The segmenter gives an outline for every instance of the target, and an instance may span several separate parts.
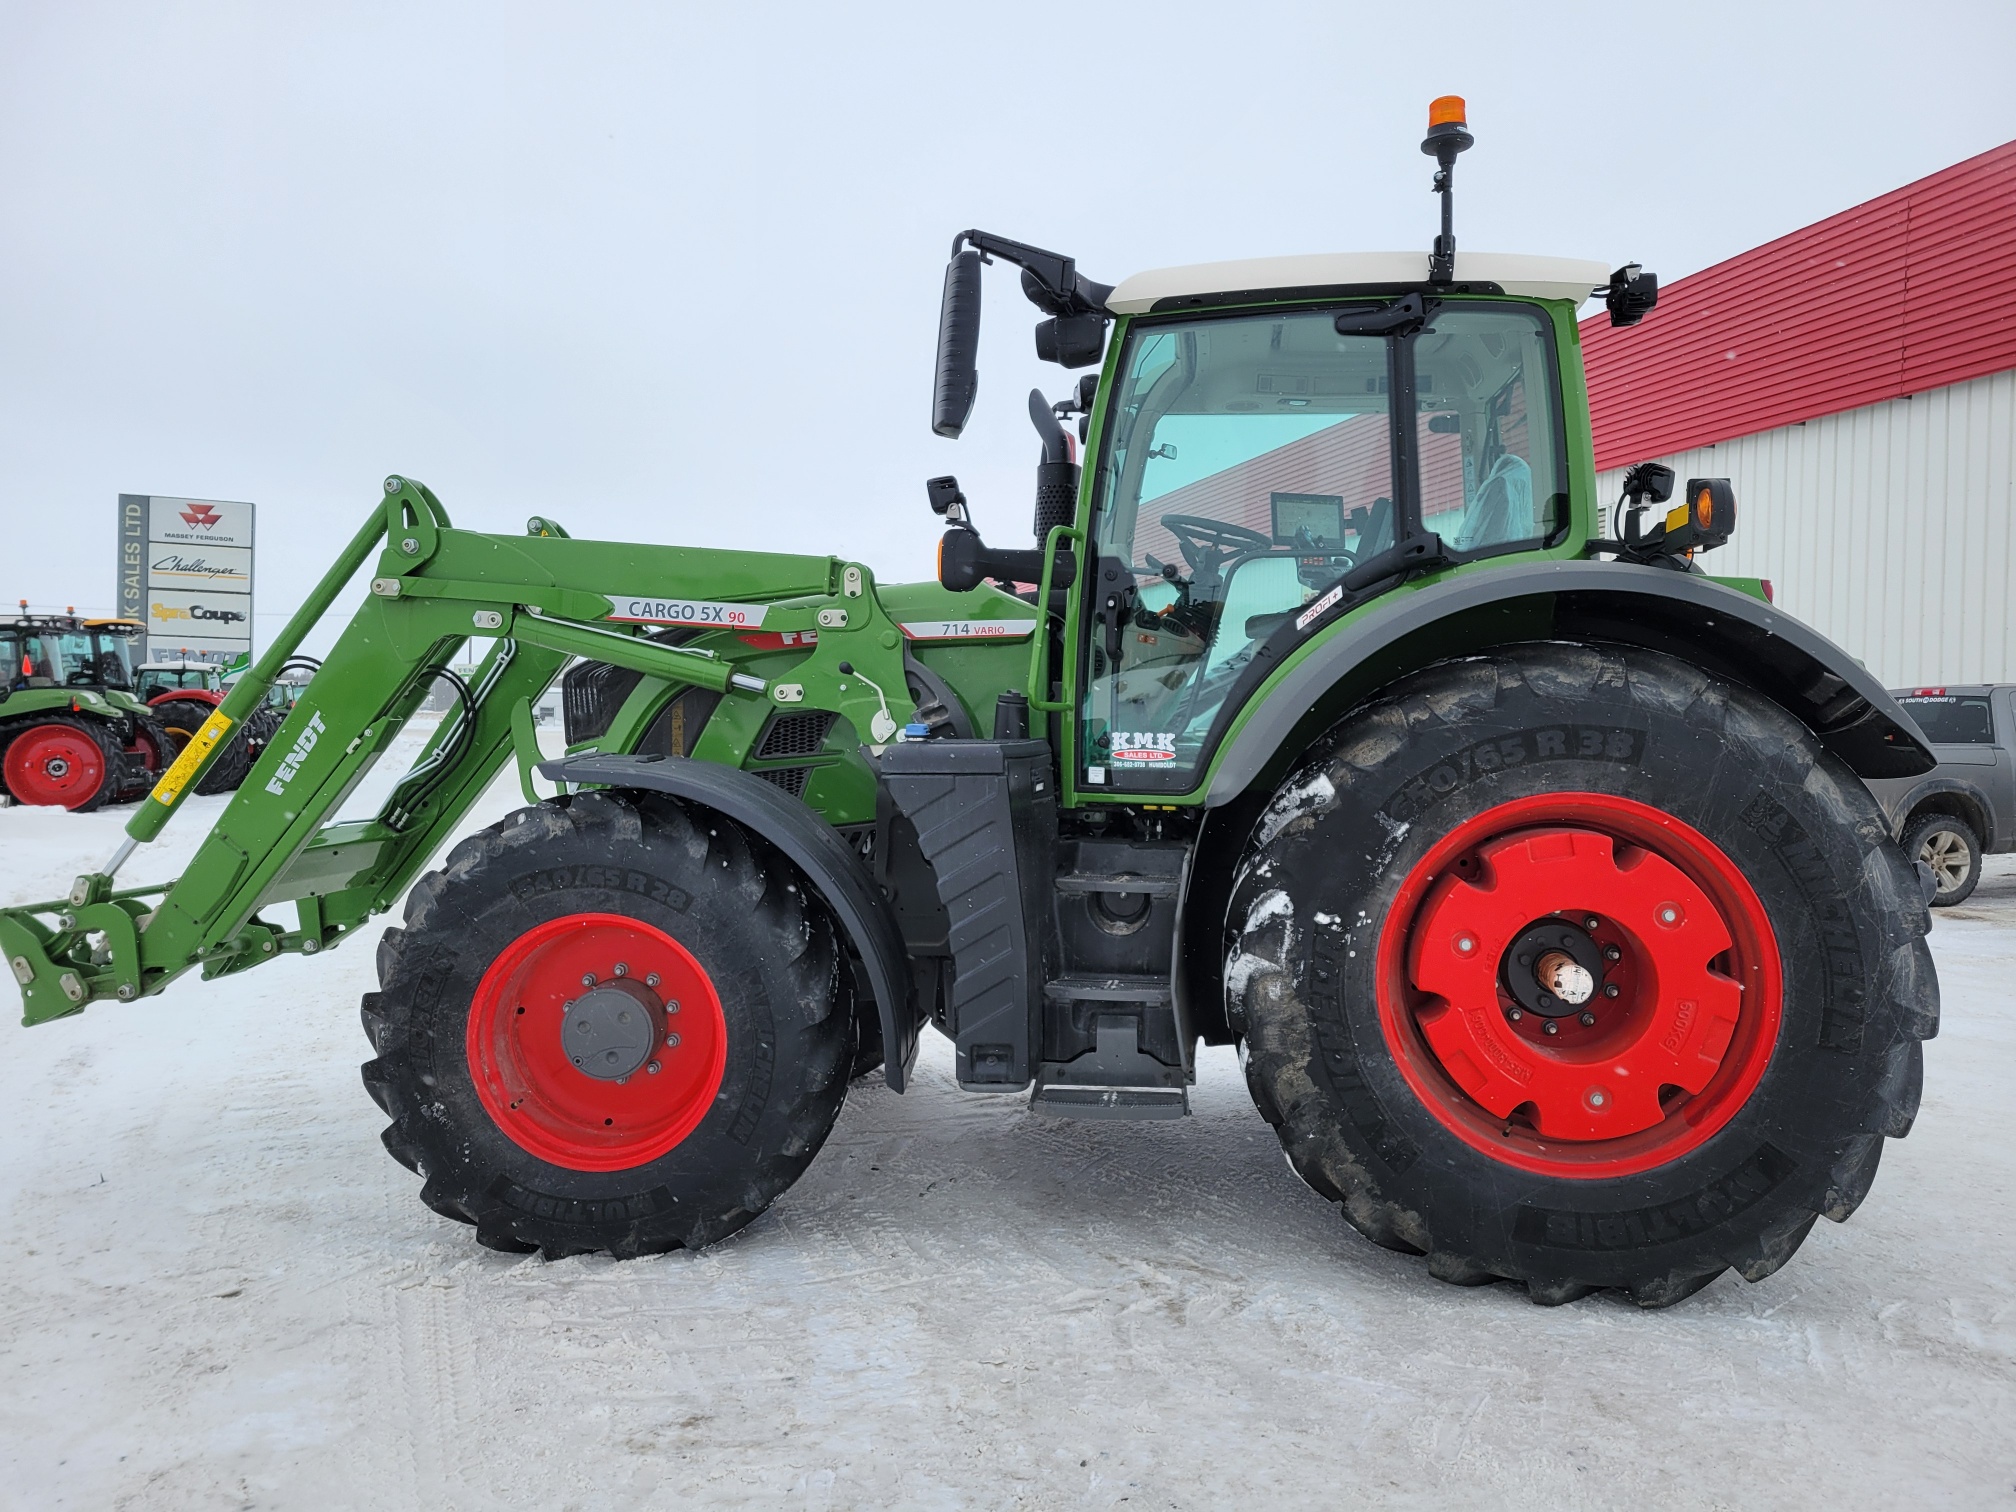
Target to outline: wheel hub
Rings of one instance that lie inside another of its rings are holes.
[[[1549,1019],[1577,1016],[1595,995],[1605,967],[1600,947],[1592,937],[1589,928],[1599,922],[1592,915],[1582,928],[1556,920],[1541,921],[1520,932],[1505,951],[1500,978],[1520,1009]]]
[[[655,992],[627,976],[602,983],[567,1005],[560,1025],[564,1051],[573,1066],[596,1080],[621,1082],[647,1064],[665,1036],[665,1011]]]

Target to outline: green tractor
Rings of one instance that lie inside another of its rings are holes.
[[[0,790],[11,802],[87,811],[141,795],[175,751],[173,738],[135,690],[129,645],[143,628],[131,620],[30,613],[24,599],[18,614],[0,621]]]
[[[1462,105],[1438,101],[1430,129],[1444,224],[1431,254],[1318,255],[1171,269],[1100,285],[1064,257],[975,230],[957,236],[944,285],[933,428],[957,437],[973,407],[982,266],[1010,262],[1039,312],[1038,355],[1097,374],[1029,407],[1040,439],[1033,546],[990,545],[954,478],[928,483],[944,528],[938,582],[889,585],[849,559],[578,540],[544,517],[516,536],[457,529],[430,488],[399,475],[306,603],[144,801],[117,853],[60,900],[0,912],[0,940],[33,1023],[340,944],[404,898],[361,1011],[387,1150],[423,1179],[422,1200],[496,1250],[633,1255],[718,1241],[766,1209],[813,1161],[857,1075],[905,1090],[926,1025],[951,1039],[958,1086],[1060,1118],[1176,1119],[1187,1113],[1200,1045],[1237,1046],[1254,1100],[1297,1172],[1359,1231],[1457,1285],[1508,1279],[1545,1304],[1615,1287],[1646,1307],[1676,1302],[1730,1268],[1756,1281],[1785,1263],[1819,1216],[1845,1220],[1869,1190],[1885,1141],[1908,1132],[1937,1011],[1924,892],[1860,779],[1924,771],[1933,761],[1914,723],[1852,657],[1771,605],[1755,580],[1706,577],[1696,559],[1734,525],[1727,483],[1637,468],[1609,531],[1595,480],[1575,310],[1594,291],[1628,325],[1657,298],[1650,274],[1564,259],[1456,253],[1448,206]],[[372,563],[368,593],[179,880],[121,889],[114,873],[159,830],[353,574]],[[373,818],[335,823],[336,808],[446,676],[454,704]],[[507,763],[526,805],[431,859]],[[532,709],[560,679],[567,752],[541,755]]]

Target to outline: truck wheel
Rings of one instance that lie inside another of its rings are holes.
[[[1937,888],[1931,904],[1935,907],[1953,906],[1965,900],[1975,890],[1982,868],[1981,843],[1970,825],[1950,815],[1935,813],[1923,815],[1907,826],[1899,846],[1908,860],[1925,863],[1933,872]]]
[[[15,802],[86,812],[101,808],[113,795],[116,784],[116,754],[105,730],[95,721],[58,716],[17,725],[4,733],[4,755],[0,755],[0,776]]]
[[[421,1198],[437,1212],[474,1225],[484,1246],[562,1256],[606,1250],[620,1258],[713,1242],[749,1223],[806,1169],[841,1108],[854,1035],[839,979],[841,960],[829,919],[791,865],[730,821],[665,800],[592,794],[527,808],[462,843],[408,895],[404,929],[387,930],[379,950],[380,991],[365,996],[362,1016],[377,1057],[362,1068],[366,1088],[393,1121],[382,1137],[390,1153],[426,1179]]]
[[[1920,1100],[1921,1040],[1936,1032],[1937,994],[1919,888],[1866,788],[1776,705],[1661,654],[1537,644],[1423,670],[1336,727],[1278,793],[1256,828],[1230,914],[1239,935],[1227,982],[1251,1086],[1298,1172],[1376,1243],[1426,1255],[1431,1275],[1463,1285],[1508,1278],[1545,1304],[1617,1287],[1646,1307],[1675,1303],[1732,1267],[1754,1282],[1785,1263],[1819,1216],[1844,1221],[1869,1191],[1885,1139],[1907,1133]]]

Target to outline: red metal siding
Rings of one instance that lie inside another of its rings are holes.
[[[1656,310],[1637,327],[1616,329],[1600,314],[1581,325],[1599,471],[2016,367],[2016,142],[2012,142],[1664,287]]]

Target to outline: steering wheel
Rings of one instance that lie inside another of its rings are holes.
[[[1226,521],[1183,514],[1167,514],[1160,517],[1160,524],[1175,537],[1187,565],[1195,572],[1202,571],[1207,564],[1217,565],[1209,553],[1216,552],[1231,555],[1254,550],[1271,550],[1274,544],[1270,535]]]

